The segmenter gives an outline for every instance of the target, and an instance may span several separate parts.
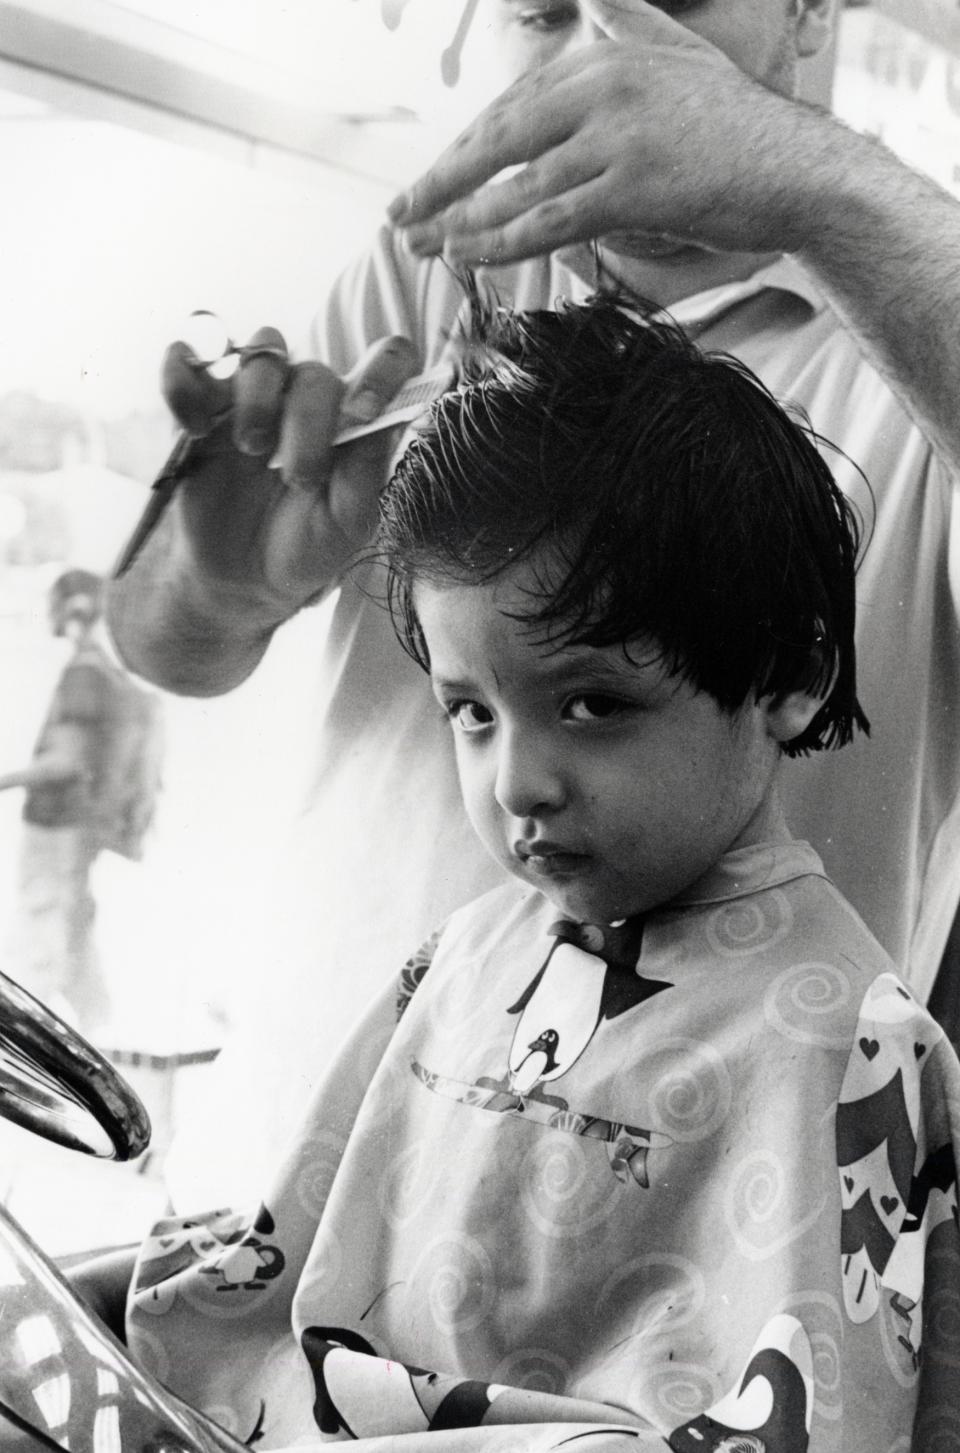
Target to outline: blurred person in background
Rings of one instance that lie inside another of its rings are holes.
[[[47,600],[52,635],[68,639],[73,651],[57,683],[28,765],[0,775],[0,789],[26,788],[19,858],[16,907],[3,968],[8,975],[87,1035],[95,1034],[109,1020],[110,996],[95,942],[96,905],[91,883],[93,865],[105,849],[138,861],[154,814],[160,782],[163,751],[163,718],[158,696],[139,687],[105,650],[102,637],[103,579],[83,569],[69,569],[54,581]]]
[[[255,1195],[279,1136],[294,1129],[312,1085],[368,997],[396,971],[397,944],[416,945],[450,911],[497,881],[461,813],[447,731],[416,668],[397,648],[363,557],[397,437],[372,436],[332,451],[339,412],[376,414],[406,376],[443,358],[466,304],[457,269],[486,272],[505,305],[529,311],[621,283],[670,310],[703,349],[732,352],[854,460],[830,459],[870,538],[859,582],[858,664],[873,735],[836,760],[793,762],[783,787],[789,816],[924,1001],[929,996],[960,892],[960,736],[955,727],[960,657],[955,488],[960,454],[960,205],[877,144],[796,97],[801,66],[830,45],[836,0],[491,0],[479,12],[494,31],[511,85],[390,210],[390,224],[336,286],[313,324],[308,360],[289,366],[276,330],[260,330],[231,384],[208,377],[185,345],[173,345],[165,368],[168,400],[196,440],[185,482],[133,567],[109,589],[108,618],[120,654],[133,669],[171,690],[204,697],[232,689],[255,669],[279,625],[303,608],[336,591],[331,629],[317,644],[322,681],[315,768],[284,879],[289,898],[250,1021],[224,1050],[210,1114],[196,1114],[184,1143],[183,1200]],[[494,187],[487,183],[518,162],[527,165]]]

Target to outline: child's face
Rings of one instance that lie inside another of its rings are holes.
[[[415,604],[428,649],[434,691],[452,723],[463,798],[472,824],[490,853],[511,873],[542,891],[563,914],[582,921],[613,922],[663,903],[700,878],[726,850],[786,836],[775,785],[779,751],[764,703],[748,705],[731,717],[711,697],[644,660],[655,653],[636,642],[629,661],[620,647],[565,646],[559,649],[536,639],[543,631],[506,614],[529,609],[529,567],[522,566],[485,585],[415,586]]]

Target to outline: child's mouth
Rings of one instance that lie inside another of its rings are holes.
[[[513,847],[514,855],[528,871],[544,876],[556,876],[565,875],[583,866],[586,859],[585,855],[554,842],[546,840],[518,840]]]

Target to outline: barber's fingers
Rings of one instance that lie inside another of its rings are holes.
[[[332,471],[334,442],[340,429],[352,424],[369,422],[381,414],[405,381],[417,372],[419,361],[415,346],[403,337],[390,337],[378,341],[369,348],[345,381],[320,363],[303,363],[293,370],[288,383],[279,448],[280,463],[285,481],[295,488],[323,489]],[[379,434],[359,440],[349,446],[354,462],[360,457],[373,459],[387,453],[387,446]]]
[[[345,422],[366,423],[378,417],[406,381],[418,372],[420,361],[416,346],[408,339],[398,334],[378,340],[369,347],[347,377],[347,385],[342,407]]]
[[[616,144],[618,116],[644,94],[646,73],[668,59],[696,52],[704,56],[719,57],[716,47],[644,0],[583,0],[588,13],[609,40],[632,46],[630,87],[615,77],[612,91],[604,74],[611,58],[605,44],[583,47],[522,75],[488,105],[408,190],[395,197],[388,208],[389,221],[402,229],[415,252],[439,251],[439,234],[416,233],[420,224],[433,224],[449,237],[462,222],[452,205],[470,196],[509,166],[530,166],[538,157],[566,170],[578,162],[569,145],[593,125],[602,133],[606,151]],[[574,170],[563,179],[568,187],[590,179]],[[659,125],[669,121],[669,117],[658,117]],[[507,182],[490,189],[498,193]]]
[[[233,427],[234,442],[241,452],[258,456],[271,455],[279,441],[289,369],[286,344],[280,332],[273,327],[262,327],[255,332],[240,352],[240,361],[234,378],[233,397],[234,406]]]
[[[204,437],[211,432],[231,404],[232,390],[230,381],[213,377],[203,365],[197,354],[186,342],[176,341],[167,348],[161,365],[161,389],[166,402],[180,426],[194,437]]]
[[[569,132],[558,107],[539,104],[537,76],[524,75],[485,108],[440,155],[420,178],[391,202],[386,212],[393,225],[406,229],[438,217],[450,204],[474,192],[507,167],[522,163],[563,142]]]
[[[256,331],[240,351],[240,362],[233,379],[217,377],[189,344],[180,339],[167,349],[162,363],[161,384],[165,399],[181,426],[194,437],[205,437],[220,423],[228,410],[232,410],[232,436],[237,448],[250,455],[270,455],[279,436],[285,388],[289,367],[284,339],[275,328],[265,327]]]
[[[318,362],[307,362],[296,366],[289,376],[279,440],[279,462],[285,482],[296,488],[310,489],[322,486],[331,471],[333,446],[346,385],[333,370]]]
[[[503,220],[489,223],[480,219],[472,230],[458,231],[443,242],[443,256],[454,267],[476,266],[491,263],[506,263],[564,248],[601,235],[610,225],[610,210],[608,190],[603,175],[584,184],[573,187],[504,216]],[[652,231],[649,236],[662,240],[666,234]],[[642,229],[638,227],[634,230],[640,235]]]
[[[567,146],[553,149],[502,183],[482,188],[445,209],[440,215],[405,230],[405,243],[415,255],[432,255],[442,252],[452,264],[508,261],[532,254],[521,249],[530,241],[539,252],[570,240],[572,223],[575,238],[592,237],[605,223],[605,208],[592,205],[604,202],[604,191],[591,185],[607,171],[606,160],[587,147]]]
[[[358,549],[369,541],[376,529],[379,499],[402,435],[402,426],[395,425],[356,438],[336,450],[335,468],[331,476],[327,493],[329,515],[340,535]],[[350,374],[340,423],[368,422],[381,414],[404,383],[419,371],[419,359],[414,345],[404,338],[391,338],[374,345]]]

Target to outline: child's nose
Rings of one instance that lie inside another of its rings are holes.
[[[555,755],[543,744],[513,735],[503,741],[499,757],[495,789],[496,799],[505,812],[516,817],[534,816],[541,810],[558,808],[564,802],[565,790],[561,770]]]

